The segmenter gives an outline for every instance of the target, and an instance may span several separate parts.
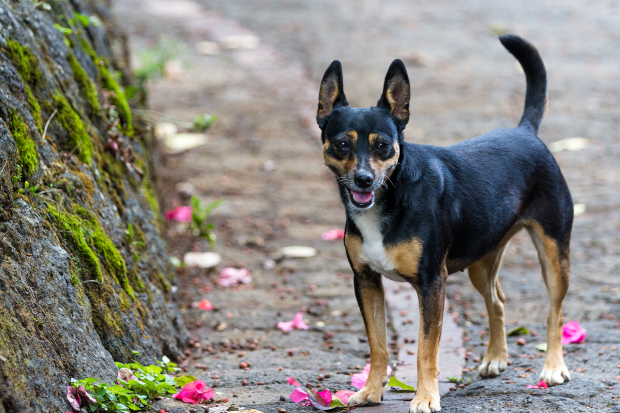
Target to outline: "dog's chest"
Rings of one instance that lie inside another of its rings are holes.
[[[362,261],[368,265],[375,271],[395,281],[406,281],[396,273],[394,264],[384,246],[383,241],[383,235],[381,231],[381,222],[379,214],[375,207],[370,210],[365,211],[357,215],[353,220],[362,235],[361,256]]]

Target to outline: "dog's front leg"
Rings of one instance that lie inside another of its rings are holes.
[[[418,294],[420,310],[420,320],[417,365],[418,382],[416,395],[410,405],[409,413],[430,412],[440,411],[440,399],[438,387],[438,353],[441,335],[445,295],[444,285],[447,274],[445,270],[431,279],[418,282],[415,286]]]
[[[365,386],[349,398],[348,405],[372,405],[380,403],[383,397],[384,388],[387,383],[387,368],[389,360],[389,354],[387,346],[387,337],[384,293],[381,276],[366,266],[360,266],[356,265],[354,269],[354,286],[356,296],[363,318],[370,349],[371,368]]]

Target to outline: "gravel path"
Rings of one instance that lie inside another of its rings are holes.
[[[206,202],[222,198],[226,203],[213,214],[218,236],[216,250],[224,256],[224,264],[250,268],[253,283],[227,290],[213,285],[217,274],[193,269],[180,270],[179,298],[185,305],[185,316],[198,343],[186,366],[219,391],[234,404],[272,413],[283,407],[290,412],[309,410],[278,399],[291,393],[286,376],[335,390],[349,388],[350,374],[365,364],[368,347],[352,289],[352,276],[341,243],[321,241],[321,232],[344,225],[344,214],[330,173],[324,166],[313,120],[317,87],[325,68],[336,58],[343,62],[347,98],[355,107],[375,104],[389,63],[397,56],[405,60],[412,83],[411,119],[405,138],[419,143],[449,145],[496,128],[515,126],[521,113],[525,82],[513,59],[501,46],[490,30],[508,30],[536,43],[548,67],[550,107],[539,134],[547,144],[569,137],[587,137],[589,144],[584,150],[555,153],[577,203],[586,205],[586,212],[575,219],[572,244],[572,280],[564,308],[566,320],[578,320],[588,331],[586,344],[566,346],[566,361],[573,379],[570,383],[547,390],[529,390],[524,386],[535,383],[544,358],[533,346],[544,341],[547,300],[535,250],[524,232],[517,235],[509,247],[499,276],[506,296],[507,328],[523,325],[538,334],[525,336],[526,346],[516,345],[517,337],[508,338],[511,366],[499,378],[480,380],[474,372],[488,340],[484,303],[464,273],[450,276],[448,290],[451,311],[464,331],[466,355],[464,381],[472,383],[442,397],[442,412],[515,411],[619,411],[620,376],[620,168],[620,52],[620,7],[613,1],[594,6],[584,1],[463,2],[351,1],[214,1],[125,0],[116,4],[116,13],[128,29],[134,54],[154,45],[162,35],[187,46],[181,53],[185,73],[151,83],[150,106],[155,111],[189,120],[203,112],[219,114],[206,146],[164,159],[165,208],[187,204],[187,194],[196,194]],[[228,35],[256,36],[261,42],[251,50],[225,50],[213,57],[197,53],[201,41],[225,42]],[[318,249],[317,258],[281,261],[273,270],[264,267],[274,252],[287,245],[307,245]],[[185,251],[208,249],[172,226],[166,230],[171,253],[180,257]],[[301,310],[311,329],[285,334],[273,328],[277,322],[287,320]],[[219,309],[208,313],[191,307],[190,303],[207,298]],[[404,402],[367,409],[371,411],[407,411]],[[188,407],[166,401],[168,407],[182,411]],[[238,368],[241,361],[252,363],[248,371]],[[394,339],[402,347],[407,336],[402,334]]]

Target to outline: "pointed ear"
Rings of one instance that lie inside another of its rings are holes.
[[[320,88],[317,115],[317,123],[322,130],[325,126],[329,117],[335,108],[345,106],[349,106],[345,96],[343,88],[343,77],[341,63],[335,59],[326,71],[323,77]]]
[[[402,61],[396,58],[391,64],[386,76],[382,95],[377,104],[378,107],[388,109],[399,126],[404,129],[409,119],[410,85],[406,69]]]

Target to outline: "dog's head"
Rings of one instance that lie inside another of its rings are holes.
[[[387,181],[399,161],[402,133],[409,119],[410,84],[405,67],[400,60],[395,60],[390,66],[385,79],[383,91],[376,107],[364,108],[356,108],[350,107],[344,94],[342,68],[339,61],[334,61],[326,71],[321,83],[317,116],[317,121],[322,131],[325,164],[333,171],[337,179],[347,191],[351,204],[358,209],[367,209],[373,207],[376,190]]]

